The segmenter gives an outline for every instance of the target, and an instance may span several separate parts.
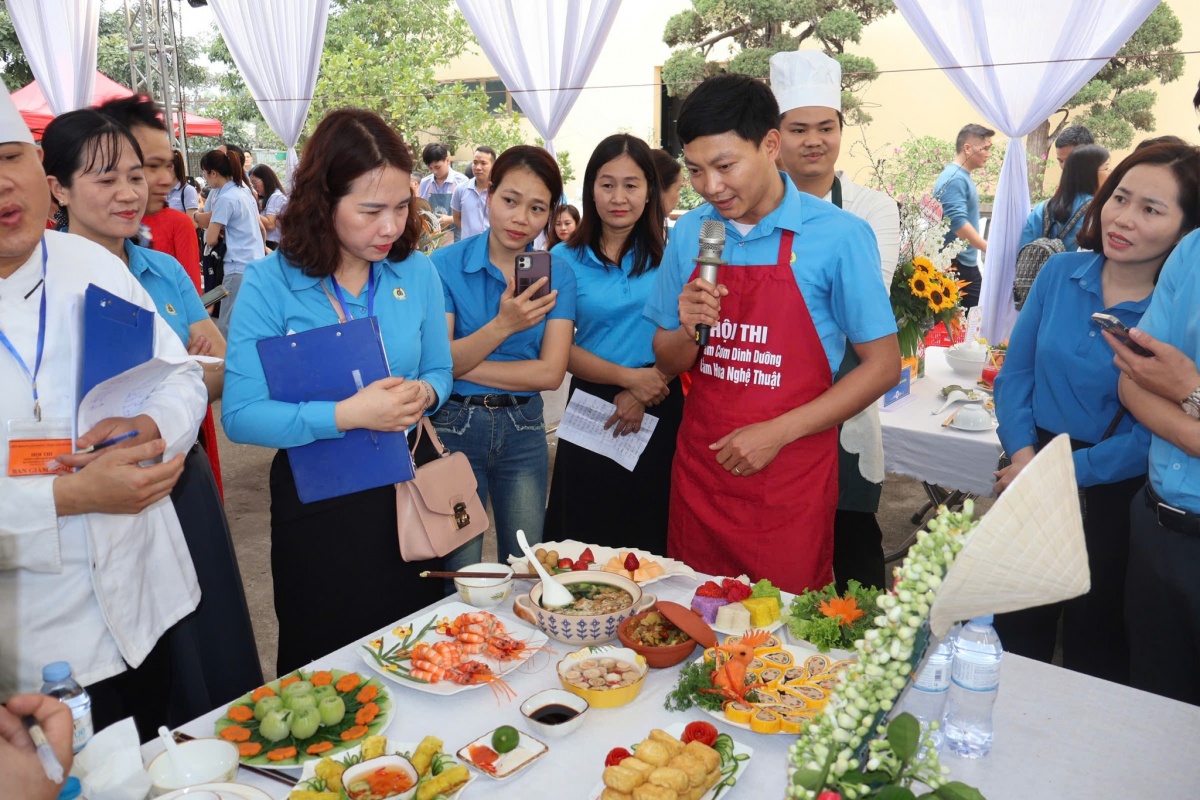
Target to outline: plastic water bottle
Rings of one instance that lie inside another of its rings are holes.
[[[993,707],[998,693],[1003,650],[996,632],[992,626],[992,614],[972,620],[963,627],[955,644],[951,686],[948,692],[944,730],[945,742],[952,752],[970,758],[983,756],[990,752],[994,735],[992,716]]]
[[[74,722],[73,749],[75,753],[79,753],[93,736],[93,724],[91,712],[91,699],[86,690],[73,678],[70,664],[64,660],[46,665],[43,669],[43,685],[40,693],[57,698],[71,709]]]
[[[911,714],[920,722],[924,733],[930,734],[935,748],[940,750],[944,739],[944,730],[940,726],[951,681],[951,671],[954,655],[953,648],[961,626],[956,623],[947,633],[929,656],[905,698],[904,710]],[[939,729],[931,732],[928,727],[932,721],[939,721]]]

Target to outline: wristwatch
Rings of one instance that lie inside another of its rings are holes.
[[[1181,402],[1181,406],[1184,412],[1194,419],[1200,420],[1200,386]]]

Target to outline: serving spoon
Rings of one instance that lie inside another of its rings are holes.
[[[575,601],[569,590],[552,578],[535,556],[528,543],[523,529],[518,529],[516,535],[518,543],[528,560],[530,564],[541,578],[542,591],[540,605],[547,610],[552,610],[568,606]]]
[[[932,411],[930,415],[936,415],[941,413],[954,403],[965,400],[976,402],[980,401],[982,393],[978,393],[973,390],[969,392],[957,389],[950,392],[946,397],[945,401],[936,411]]]

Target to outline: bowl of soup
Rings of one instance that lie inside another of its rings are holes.
[[[398,755],[385,755],[362,761],[347,768],[342,775],[342,782],[346,795],[352,800],[407,800],[415,795],[417,781],[419,777],[416,769],[408,759]]]
[[[654,595],[644,593],[635,582],[623,576],[594,570],[558,574],[552,577],[571,592],[573,599],[571,606],[560,609],[546,609],[541,606],[541,582],[536,583],[528,593],[517,597],[513,609],[517,616],[539,628],[550,638],[567,644],[590,645],[614,640],[621,623],[634,615],[650,608],[657,601]]]

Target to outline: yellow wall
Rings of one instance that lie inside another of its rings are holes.
[[[690,5],[686,0],[626,0],[621,6],[608,39],[590,77],[555,141],[558,149],[569,151],[577,179],[566,187],[568,196],[577,201],[581,193],[580,182],[589,153],[602,138],[617,131],[641,136],[657,146],[659,117],[657,71],[671,50],[660,39],[667,19]],[[860,94],[874,119],[868,126],[846,128],[839,165],[851,176],[865,181],[868,168],[865,147],[881,153],[913,136],[933,135],[951,141],[963,124],[973,121],[990,124],[975,111],[942,72],[932,71],[881,75]],[[934,67],[932,59],[898,12],[867,26],[862,42],[851,51],[871,56],[881,71]],[[1167,85],[1152,84],[1159,97],[1155,108],[1156,130],[1142,136],[1170,133],[1200,142],[1191,101],[1200,79],[1200,56],[1188,56],[1182,79]],[[1190,0],[1176,0],[1170,4],[1183,26],[1183,38],[1177,46],[1180,51],[1200,50],[1200,3]],[[488,77],[497,74],[481,54],[462,58],[438,77],[446,80]],[[1053,162],[1047,185],[1055,184],[1057,169]],[[459,153],[458,158],[469,162],[470,146]],[[536,135],[530,125],[530,142]]]

